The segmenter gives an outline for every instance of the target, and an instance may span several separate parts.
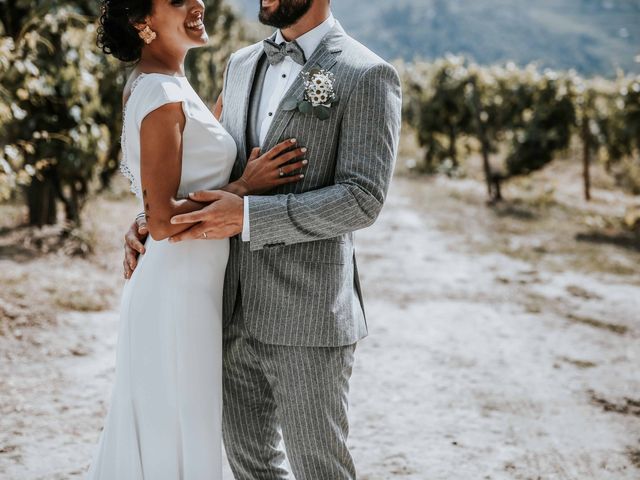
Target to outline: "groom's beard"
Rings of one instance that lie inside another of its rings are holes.
[[[259,21],[264,24],[277,28],[282,29],[289,27],[294,24],[303,16],[308,12],[312,5],[313,0],[280,0],[278,8],[272,12],[267,11],[261,4],[259,16]]]

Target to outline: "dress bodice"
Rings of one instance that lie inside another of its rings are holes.
[[[141,198],[140,159],[140,130],[143,119],[151,112],[168,103],[181,103],[186,121],[183,133],[182,169],[178,197],[185,197],[191,192],[198,190],[219,188],[227,184],[236,156],[236,144],[191,86],[186,78],[156,73],[140,74],[133,83],[130,96],[125,106],[123,118],[122,148],[123,156],[120,170],[131,180],[131,190]]]

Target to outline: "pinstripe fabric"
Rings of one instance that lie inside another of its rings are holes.
[[[303,181],[275,189],[267,195],[249,197],[251,242],[243,243],[238,237],[231,239],[231,250],[225,283],[224,319],[230,320],[237,292],[241,287],[245,326],[254,338],[265,344],[294,346],[335,347],[353,344],[368,334],[355,262],[354,231],[372,224],[381,210],[391,177],[399,140],[401,101],[400,83],[396,70],[352,38],[337,24],[325,38],[304,67],[305,72],[317,66],[333,72],[339,104],[332,106],[330,119],[323,121],[296,111],[286,112],[278,108],[261,149],[266,151],[284,139],[294,137],[307,148],[309,161]],[[261,42],[236,52],[230,59],[225,80],[223,124],[236,141],[239,154],[232,173],[232,179],[240,177],[247,160],[246,135],[249,100],[257,63],[263,52]],[[298,78],[285,96],[302,97],[304,89],[302,79]]]
[[[348,387],[353,365],[355,345],[329,348],[269,345],[258,341],[249,334],[243,321],[242,306],[238,305],[229,326],[224,332],[224,405],[223,430],[225,447],[236,480],[281,480],[289,478],[286,471],[280,466],[285,455],[278,448],[282,432],[289,460],[296,480],[352,480],[356,478],[354,463],[346,445],[348,433],[347,403]]]

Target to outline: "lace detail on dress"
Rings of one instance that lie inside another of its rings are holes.
[[[125,129],[126,123],[127,107],[136,87],[145,74],[141,73],[134,81],[132,84],[130,93],[126,103],[124,105],[123,109],[122,122],[121,145],[122,156],[119,169],[122,175],[129,179],[130,183],[130,191],[139,197],[142,197],[142,193],[140,190],[139,182],[130,170],[127,157],[126,140]]]

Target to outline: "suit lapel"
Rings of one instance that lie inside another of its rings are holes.
[[[250,101],[249,100],[251,95],[258,62],[264,51],[261,47],[253,51],[247,59],[239,66],[246,74],[241,77],[237,90],[241,96],[238,100],[240,106],[240,110],[242,118],[238,126],[238,133],[239,145],[243,146],[246,145],[246,129],[248,118]],[[239,154],[243,164],[246,162],[246,148],[239,148]]]
[[[308,72],[315,68],[323,69],[328,71],[336,64],[338,55],[342,50],[342,41],[346,34],[339,23],[337,21],[336,24],[323,39],[315,51],[304,66],[301,73]],[[266,152],[274,146],[291,120],[296,111],[282,111],[282,101],[275,113],[275,114],[264,141],[261,146],[262,152]],[[298,75],[283,97],[283,101],[288,98],[293,97],[302,100],[304,92],[304,82],[301,75]]]

